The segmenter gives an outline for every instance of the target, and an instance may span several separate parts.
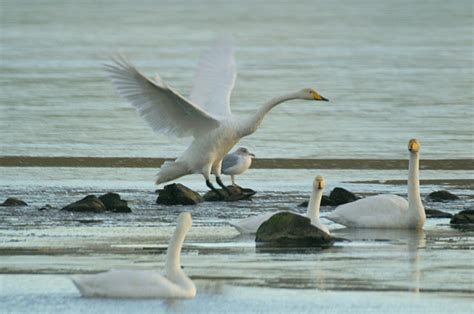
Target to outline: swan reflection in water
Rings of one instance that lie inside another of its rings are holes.
[[[374,266],[378,267],[381,261],[387,267],[393,267],[389,271],[393,274],[383,274],[384,277],[391,275],[395,277],[389,281],[392,282],[394,278],[398,281],[403,280],[402,287],[396,290],[404,290],[404,287],[416,293],[420,293],[420,282],[422,277],[422,273],[420,265],[421,261],[420,250],[426,248],[426,235],[423,229],[416,230],[398,229],[344,229],[336,230],[335,235],[342,238],[350,239],[349,249],[354,249],[354,246],[364,245],[364,251],[363,256],[367,260],[367,250],[373,250],[374,254],[371,259],[376,259],[376,265],[371,260],[367,261],[367,267]],[[376,246],[369,248],[365,247],[368,243]],[[404,270],[409,272],[404,277]]]

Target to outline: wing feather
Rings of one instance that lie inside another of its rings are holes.
[[[179,137],[194,136],[218,127],[220,123],[218,119],[179,94],[171,88],[158,76],[154,80],[150,80],[141,73],[124,57],[122,56],[112,60],[114,64],[106,64],[105,67],[119,95],[127,100],[134,106],[138,113],[151,127],[154,131]]]
[[[236,64],[234,56],[234,50],[230,39],[220,39],[215,42],[213,46],[202,55],[198,67],[190,97],[193,102],[208,112],[220,117],[227,117],[231,115],[230,104],[230,96],[236,80]]]

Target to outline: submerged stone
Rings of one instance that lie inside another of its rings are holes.
[[[99,197],[99,198],[102,202],[106,208],[107,211],[111,211],[121,213],[128,213],[132,212],[130,208],[129,209],[128,204],[126,200],[122,200],[119,194],[109,192]]]
[[[22,200],[19,199],[14,197],[9,197],[1,204],[0,205],[1,206],[9,207],[14,206],[28,206],[28,204]]]
[[[289,212],[282,212],[274,215],[260,226],[257,231],[255,240],[259,245],[285,247],[327,247],[333,244],[333,238],[323,231],[312,225],[309,218]]]
[[[337,205],[329,196],[323,195],[322,197],[320,206],[335,206]],[[307,207],[309,202],[310,201],[304,201],[297,206],[301,207]]]
[[[179,184],[171,184],[164,186],[164,188],[158,191],[159,196],[156,201],[157,204],[168,205],[194,205],[202,202],[202,198],[200,194],[187,187],[183,185],[178,183]]]
[[[331,192],[329,196],[330,199],[334,202],[336,206],[344,204],[355,201],[359,199],[355,194],[343,188],[337,187],[331,191]]]
[[[257,192],[253,190],[236,186],[229,185],[227,187],[231,193],[230,195],[223,189],[218,189],[218,191],[225,197],[223,198],[218,194],[214,191],[208,191],[203,197],[204,201],[236,201],[246,199],[248,199]]]
[[[429,218],[449,218],[453,217],[453,215],[449,213],[434,209],[425,209],[426,217]]]
[[[450,201],[459,199],[459,197],[445,190],[439,190],[441,191],[436,191],[431,193],[427,196],[427,200],[435,202],[439,202]]]
[[[459,227],[463,228],[465,227],[474,228],[474,210],[464,210],[454,215],[450,221],[451,228],[452,227]]]
[[[106,208],[102,201],[94,195],[89,195],[84,198],[80,200],[70,204],[62,208],[61,210],[76,212],[91,212],[100,213],[106,211]]]

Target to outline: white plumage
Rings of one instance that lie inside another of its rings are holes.
[[[328,234],[330,234],[329,228],[320,222],[320,205],[323,194],[323,191],[325,184],[324,178],[321,176],[316,176],[313,182],[313,189],[307,209],[306,215],[302,215],[298,213],[293,213],[295,214],[308,217],[311,221],[311,224],[315,226]],[[262,224],[269,219],[274,215],[284,211],[276,211],[278,212],[273,212],[261,214],[256,216],[249,217],[236,222],[229,223],[236,228],[241,234],[252,234],[256,233],[261,224]]]
[[[255,155],[249,152],[247,148],[241,147],[234,152],[229,154],[224,157],[222,164],[222,173],[231,176],[232,185],[236,186],[235,179],[235,175],[239,175],[245,172],[250,167],[252,162],[252,158],[255,158]]]
[[[424,208],[421,200],[419,188],[419,150],[421,146],[418,140],[413,139],[409,141],[408,147],[410,154],[409,165],[408,188],[408,201],[400,196],[387,194],[372,196],[339,206],[333,211],[327,214],[325,218],[350,228],[388,228],[411,229],[421,229],[425,223],[426,217]]]
[[[205,177],[207,186],[215,190],[210,181],[210,174],[214,172],[218,184],[227,189],[220,179],[222,159],[241,138],[255,132],[266,114],[275,106],[288,100],[299,99],[328,101],[315,91],[309,88],[274,98],[257,110],[249,117],[241,118],[231,114],[229,102],[236,76],[236,69],[232,46],[228,40],[219,40],[201,58],[190,99],[183,97],[157,76],[155,80],[148,79],[123,57],[114,60],[114,64],[106,65],[111,79],[120,95],[126,99],[134,106],[141,117],[157,132],[180,137],[193,136],[194,140],[182,155],[173,162],[164,163],[159,172],[156,184],[168,182],[188,174],[196,173],[201,174]]]
[[[124,298],[193,298],[196,294],[196,289],[194,284],[191,280],[181,269],[180,260],[181,249],[186,235],[192,224],[192,219],[190,213],[182,213],[178,218],[178,224],[168,247],[166,258],[165,271],[164,275],[152,270],[137,270],[113,269],[107,272],[91,275],[82,275],[70,276],[73,282],[80,292],[82,296],[87,297]]]

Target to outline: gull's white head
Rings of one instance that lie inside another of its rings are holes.
[[[298,94],[299,98],[308,100],[325,101],[329,101],[329,100],[320,95],[320,94],[313,89],[309,88],[305,88],[298,92]]]
[[[324,189],[325,185],[325,181],[323,176],[317,175],[319,176],[316,176],[313,182],[313,188],[316,190],[320,190]]]
[[[408,144],[408,150],[412,153],[418,153],[421,147],[421,144],[419,140],[417,139],[411,139]]]
[[[236,152],[237,153],[241,155],[248,156],[252,157],[250,158],[255,158],[256,156],[252,153],[249,152],[247,148],[243,147],[241,147],[237,149]]]

